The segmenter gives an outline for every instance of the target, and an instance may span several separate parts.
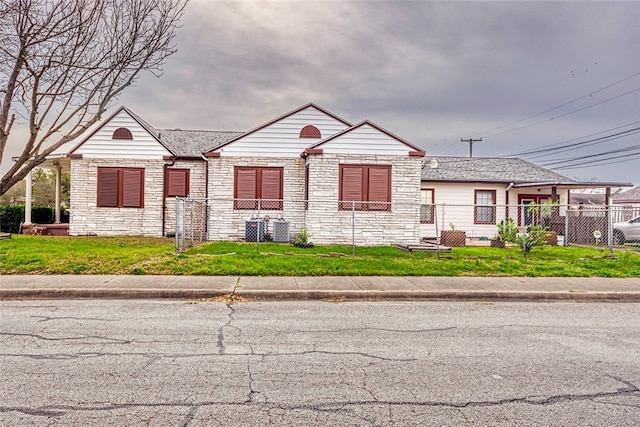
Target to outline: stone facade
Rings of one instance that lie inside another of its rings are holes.
[[[311,240],[317,244],[350,244],[353,240],[357,246],[366,246],[415,243],[419,242],[419,225],[420,157],[370,155],[364,156],[325,154],[310,156],[306,158],[280,159],[255,157],[251,158],[222,157],[211,159],[209,163],[209,203],[210,215],[208,240],[241,240],[245,238],[246,221],[257,218],[258,210],[234,210],[233,202],[234,186],[233,179],[235,166],[284,167],[284,201],[282,210],[262,210],[259,216],[273,219],[281,217],[289,222],[291,239],[305,227],[312,235]],[[338,209],[339,164],[377,164],[392,165],[392,207],[390,211],[355,211]],[[309,168],[309,202],[304,202],[305,170],[307,163]],[[351,226],[355,217],[355,227]]]
[[[251,209],[234,209],[234,166],[283,167],[283,210],[260,210],[260,218],[267,216],[274,219],[280,217],[289,222],[291,237],[304,226],[305,217],[304,204],[304,175],[305,159],[297,158],[242,157],[220,157],[209,159],[209,208],[210,214],[208,240],[240,240],[245,239],[246,221],[257,218],[259,211]]]
[[[309,155],[309,203],[306,215],[306,226],[314,242],[320,244],[350,244],[353,240],[357,246],[369,246],[399,244],[415,244],[419,242],[419,208],[421,157],[370,155],[364,156],[324,154],[320,155]],[[392,203],[390,211],[338,210],[339,172],[339,164],[392,165]]]
[[[70,215],[69,234],[74,236],[91,235],[113,236],[128,235],[160,237],[175,230],[175,198],[164,199],[164,167],[171,162],[159,160],[112,159],[71,159],[71,176],[79,179],[72,179],[70,191]],[[97,207],[97,171],[99,167],[121,167],[144,168],[144,208],[127,208]],[[205,161],[176,161],[172,168],[190,168],[190,196],[204,198],[206,193]],[[163,228],[163,218],[165,223]]]

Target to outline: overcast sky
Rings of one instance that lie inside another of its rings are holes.
[[[629,136],[563,152],[549,152],[547,157],[520,156],[539,164],[627,148],[631,150],[572,161],[576,168],[553,170],[576,179],[640,183],[640,134],[630,130],[640,127],[640,2],[534,2],[266,1],[233,1],[191,0],[177,38],[178,52],[168,59],[162,78],[145,75],[118,100],[157,127],[245,131],[311,101],[354,123],[368,119],[426,150],[427,155],[468,156],[470,147],[460,138],[484,138],[473,146],[474,157],[505,156],[561,143],[576,143],[628,131]],[[615,156],[600,166],[593,161]]]

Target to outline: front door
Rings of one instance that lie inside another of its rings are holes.
[[[540,224],[540,209],[533,208],[540,205],[549,199],[550,195],[518,195],[518,222],[519,226],[528,226]]]

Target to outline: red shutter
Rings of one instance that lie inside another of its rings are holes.
[[[254,200],[257,198],[257,170],[255,169],[235,168],[235,199],[236,197],[235,206],[236,209],[257,209],[257,201]]]
[[[189,193],[189,179],[190,173],[189,169],[166,169],[165,178],[165,197],[186,197]]]
[[[98,207],[118,207],[118,169],[114,168],[98,168],[97,191],[98,191],[97,204]]]
[[[383,166],[379,167],[375,166],[370,166],[368,169],[368,201],[391,202],[391,168],[387,166]],[[377,204],[369,203],[369,210],[390,210],[390,204],[385,203],[381,204]]]
[[[263,168],[261,171],[261,186],[260,199],[272,199],[261,202],[261,207],[264,209],[282,209],[282,180],[283,170],[280,168]]]
[[[143,207],[144,179],[144,173],[143,169],[125,168],[127,169],[122,169],[122,207],[128,207],[141,208]]]
[[[344,202],[357,201],[363,201],[363,167],[359,166],[347,166],[343,165],[341,169],[340,196],[340,200]],[[352,203],[340,203],[340,209],[352,209]],[[361,203],[355,203],[355,209],[360,210],[363,208]]]

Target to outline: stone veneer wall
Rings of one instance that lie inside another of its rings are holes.
[[[258,213],[254,210],[233,210],[233,188],[234,166],[261,166],[284,167],[284,209],[261,211],[261,217],[268,215],[272,218],[282,215],[290,224],[291,238],[305,226],[312,235],[311,240],[317,244],[350,244],[352,240],[352,211],[338,211],[339,164],[392,164],[392,211],[356,211],[355,244],[361,246],[386,245],[400,243],[419,243],[419,214],[421,157],[375,155],[365,156],[324,154],[310,156],[306,159],[248,158],[226,157],[214,158],[209,161],[209,199],[210,207],[209,240],[241,240],[245,238],[245,223]],[[305,167],[308,160],[309,166],[309,208],[305,210],[304,193]]]
[[[109,236],[114,235],[137,235],[162,237],[163,204],[164,192],[164,165],[169,162],[157,160],[114,159],[71,159],[70,217],[69,234],[74,236],[87,235]],[[144,208],[119,208],[97,207],[97,167],[127,167],[144,168]],[[204,161],[176,161],[172,168],[190,168],[190,196],[205,199],[205,165]],[[166,198],[165,234],[175,231],[175,198]]]
[[[299,158],[244,157],[222,157],[209,159],[209,206],[210,218],[208,230],[209,240],[241,240],[245,239],[246,221],[258,215],[256,210],[234,210],[233,206],[234,186],[234,166],[283,167],[283,195],[284,201],[282,210],[264,210],[259,213],[262,218],[266,215],[274,219],[281,216],[290,223],[290,236],[293,237],[304,225],[304,177],[305,159]],[[271,224],[269,229],[271,233]]]
[[[417,244],[420,240],[419,203],[420,199],[421,157],[372,155],[364,156],[323,154],[309,156],[309,208],[306,214],[306,227],[312,235],[313,242],[320,244],[350,244],[352,240],[352,212],[348,210],[338,210],[339,182],[339,164],[377,164],[392,165],[392,211],[355,211],[355,244],[359,246],[369,246],[399,244]],[[323,201],[336,201],[331,204]]]

